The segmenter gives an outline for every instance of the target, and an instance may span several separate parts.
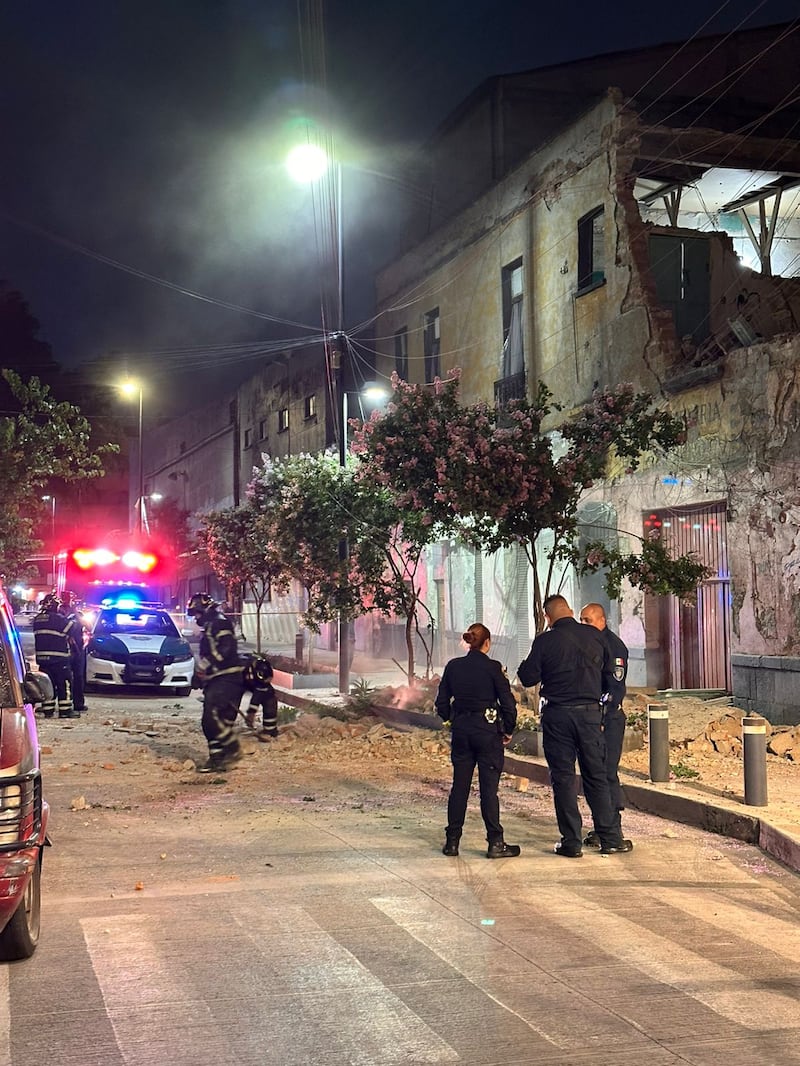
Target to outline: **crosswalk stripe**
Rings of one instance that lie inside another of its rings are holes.
[[[198,1045],[204,1048],[210,1062],[225,1062],[227,1066],[235,1066],[239,1060],[233,1056],[205,1001],[187,998],[191,986],[187,984],[184,967],[172,966],[163,949],[163,941],[158,920],[145,915],[120,915],[111,917],[82,918],[81,927],[120,1053],[127,1066],[149,1066],[155,1061],[172,1062],[193,1061]],[[158,1015],[167,1009],[170,1023],[163,1026]]]
[[[342,1007],[337,1013],[339,1019],[343,1012],[350,1019],[346,1033],[335,1018],[337,1048],[346,1052],[353,1066],[373,1066],[377,1062],[387,1065],[408,1063],[443,1064],[459,1061],[459,1054],[408,1007],[347,949],[325,930],[300,906],[254,907],[251,900],[231,900],[230,913],[263,955],[264,960],[261,972],[266,985],[278,988],[286,995],[296,997],[293,1018],[307,1007],[303,1000],[311,993],[337,994],[353,997],[353,1008]],[[319,1027],[325,1024],[317,1002],[307,1004],[313,1016],[309,1023]]]

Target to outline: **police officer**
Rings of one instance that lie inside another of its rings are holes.
[[[233,728],[236,721],[243,690],[242,664],[240,660],[233,622],[220,611],[219,604],[206,593],[199,593],[192,596],[186,611],[203,629],[200,645],[200,660],[193,679],[193,687],[203,687],[203,710],[201,725],[209,747],[209,757],[207,763],[198,768],[199,772],[207,773],[230,769],[242,756],[240,745]]]
[[[592,602],[581,608],[580,621],[597,629],[607,646],[611,659],[612,674],[608,680],[609,688],[603,698],[603,729],[606,753],[606,775],[608,780],[618,833],[622,836],[620,812],[625,808],[625,799],[618,773],[619,762],[622,752],[626,719],[622,706],[626,691],[626,681],[628,665],[628,649],[620,637],[608,628],[606,614],[601,604]],[[600,838],[594,829],[584,838],[584,846],[600,847]]]
[[[561,837],[554,850],[563,857],[578,858],[582,856],[582,824],[577,799],[575,760],[579,762],[584,792],[593,816],[595,829],[600,839],[600,852],[607,855],[631,851],[633,844],[622,837],[613,811],[605,764],[605,747],[602,725],[601,697],[610,687],[610,658],[606,645],[597,631],[576,621],[566,599],[560,595],[551,595],[542,606],[550,629],[535,637],[528,657],[519,666],[518,675],[524,686],[541,685],[543,747],[550,772],[556,816]]]
[[[85,636],[87,629],[82,614],[79,609],[77,601],[71,592],[65,590],[62,601],[62,610],[70,624],[69,638],[70,642],[70,661],[73,679],[73,708],[79,715],[88,709],[85,702],[85,683],[86,665]]]
[[[504,760],[504,747],[510,740],[516,724],[517,710],[509,682],[499,661],[488,658],[492,635],[482,623],[473,623],[461,637],[470,649],[465,656],[450,660],[445,666],[435,701],[437,713],[446,721],[452,721],[451,758],[453,766],[453,781],[448,803],[448,820],[443,854],[457,857],[474,769],[478,767],[481,813],[485,826],[488,844],[487,857],[491,859],[519,856],[520,846],[505,843],[499,812],[498,788]]]
[[[35,654],[38,665],[51,679],[54,696],[42,703],[42,711],[45,717],[52,718],[58,708],[58,718],[75,718],[80,716],[73,706],[73,680],[71,664],[70,630],[71,624],[61,612],[61,603],[53,593],[44,596],[39,610],[32,623],[35,646]]]

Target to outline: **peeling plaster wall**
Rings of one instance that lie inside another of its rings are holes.
[[[641,536],[644,514],[724,501],[728,510],[727,544],[731,581],[731,654],[734,665],[734,695],[760,691],[752,707],[777,722],[791,720],[791,708],[777,700],[776,691],[800,708],[800,517],[800,338],[796,335],[729,353],[721,380],[673,396],[669,406],[687,419],[689,440],[670,461],[654,464],[632,476],[597,487],[587,499],[606,500],[617,509],[620,529]],[[626,587],[621,595],[621,635],[632,651],[644,653],[641,674],[633,683],[663,684],[658,672],[664,649],[654,635],[658,631],[648,614],[657,605],[637,590]],[[782,684],[771,683],[769,698],[753,678],[764,670],[779,677]]]

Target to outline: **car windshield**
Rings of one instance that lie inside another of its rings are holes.
[[[173,621],[166,613],[143,610],[126,610],[104,612],[98,620],[95,630],[96,634],[126,633],[168,637],[179,637],[178,631]]]

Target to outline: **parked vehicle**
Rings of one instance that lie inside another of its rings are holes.
[[[43,699],[49,679],[29,669],[24,658],[12,611],[4,590],[0,585],[0,961],[9,961],[31,957],[39,940],[42,860],[49,809],[43,797],[39,747],[33,703]]]
[[[143,602],[128,590],[119,594],[114,603],[101,608],[94,623],[87,648],[86,667],[86,689],[114,686],[158,686],[161,690],[168,689],[177,696],[189,695],[195,665],[192,651],[186,638],[191,632],[180,632],[163,604]]]

